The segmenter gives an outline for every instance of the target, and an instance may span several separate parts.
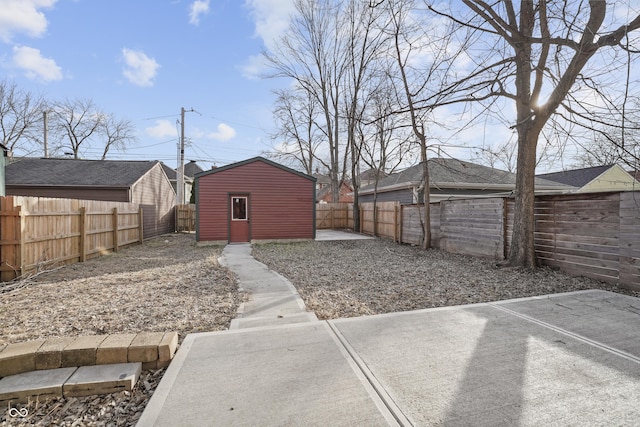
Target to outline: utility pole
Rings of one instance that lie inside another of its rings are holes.
[[[184,157],[185,135],[185,130],[184,132],[185,124],[184,122],[185,118],[185,110],[183,106],[181,109],[181,131],[180,140],[179,155],[177,173],[177,204],[181,205],[184,204]]]
[[[48,158],[48,115],[46,109],[44,112],[43,110],[44,131],[44,142],[43,140],[44,146],[44,158]]]

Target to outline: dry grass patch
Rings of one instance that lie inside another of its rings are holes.
[[[297,289],[309,309],[315,312],[319,319],[331,319],[492,301],[588,289],[603,289],[638,296],[636,293],[594,280],[569,276],[557,271],[545,268],[534,271],[499,267],[491,260],[451,254],[438,250],[424,250],[382,239],[368,240],[338,241],[255,245],[253,251],[254,257],[288,278]]]

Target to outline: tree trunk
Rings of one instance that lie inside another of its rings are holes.
[[[523,126],[519,135],[515,195],[515,207],[512,240],[508,262],[509,266],[518,266],[528,268],[536,268],[534,240],[535,222],[534,214],[535,192],[534,190],[537,140],[539,133],[528,127]]]
[[[427,159],[426,140],[424,136],[424,131],[423,129],[421,140],[421,150],[423,179],[424,183],[423,194],[424,209],[423,230],[423,236],[422,249],[425,250],[431,248],[431,238],[430,215],[430,183],[428,165]]]

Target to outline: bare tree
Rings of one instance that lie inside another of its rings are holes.
[[[388,86],[380,87],[372,96],[367,109],[367,124],[361,132],[368,135],[369,142],[362,145],[362,161],[369,167],[374,179],[373,202],[375,207],[377,200],[377,192],[379,181],[388,175],[395,172],[401,165],[411,163],[414,153],[413,132],[405,122],[402,115],[394,114],[399,108],[396,102],[394,90]]]
[[[411,128],[419,146],[422,169],[422,179],[420,185],[424,206],[424,213],[421,218],[423,231],[421,248],[428,249],[431,245],[430,209],[429,202],[430,188],[428,164],[428,136],[426,130],[430,121],[430,116],[443,100],[446,92],[442,89],[446,82],[446,77],[450,72],[455,60],[464,50],[462,45],[453,44],[452,26],[437,30],[432,27],[426,28],[418,26],[418,20],[413,15],[415,11],[415,0],[387,0],[387,6],[393,45],[392,49],[399,82],[395,82],[404,101],[404,112],[408,115]],[[419,66],[414,65],[417,53],[425,56]]]
[[[441,10],[442,3],[431,6],[432,11],[476,33],[480,55],[474,57],[477,67],[449,87],[449,102],[466,101],[473,102],[507,100],[515,106],[515,117],[512,126],[516,129],[518,150],[516,178],[514,230],[508,262],[511,266],[535,267],[534,234],[534,181],[538,140],[548,122],[560,107],[569,119],[576,116],[588,116],[590,109],[580,95],[580,90],[600,88],[613,67],[622,65],[629,58],[615,58],[616,49],[606,50],[612,56],[604,62],[591,60],[597,53],[607,48],[619,47],[618,52],[631,51],[629,44],[629,33],[640,28],[640,16],[636,11],[629,23],[619,24],[612,15],[605,26],[608,5],[602,0],[549,2],[545,0],[519,2],[519,7],[509,0],[488,3],[482,0],[462,0],[471,13],[466,17],[458,10]],[[583,105],[582,110],[576,110],[575,105]],[[503,108],[504,103],[496,104]]]
[[[384,31],[383,11],[372,7],[360,0],[349,0],[346,4],[346,9],[342,15],[342,26],[347,30],[345,35],[346,65],[344,99],[344,113],[347,131],[346,136],[351,158],[351,171],[353,194],[353,211],[354,229],[358,230],[360,226],[359,205],[359,168],[363,147],[366,143],[365,138],[360,126],[368,103],[378,90],[382,80],[379,79],[381,72],[380,66],[382,53],[386,53],[387,37]]]
[[[124,150],[128,144],[136,140],[134,124],[128,120],[116,118],[113,114],[105,113],[98,108],[91,99],[77,99],[71,100],[68,99],[56,102],[50,107],[52,119],[52,129],[60,144],[59,150],[66,150],[72,153],[75,159],[80,158],[80,153],[90,149],[98,149],[102,151],[101,160],[106,159],[108,152],[113,149]]]
[[[312,97],[319,107],[321,119],[317,124],[327,142],[328,168],[331,181],[331,188],[334,202],[338,201],[340,183],[343,181],[348,149],[341,137],[340,105],[342,93],[342,83],[345,71],[345,64],[344,29],[339,25],[340,5],[332,0],[295,0],[296,14],[293,18],[289,29],[272,51],[264,52],[264,56],[274,71],[272,77],[283,77],[293,79],[298,87]]]
[[[30,154],[39,149],[38,144],[40,142],[38,135],[42,135],[43,127],[42,123],[44,108],[44,100],[40,97],[35,96],[27,91],[20,90],[15,83],[10,82],[7,80],[0,80],[0,130],[2,133],[2,143],[11,151],[20,151],[26,154]]]
[[[98,133],[103,138],[102,142],[104,145],[103,152],[101,160],[105,160],[110,149],[114,148],[120,150],[125,150],[128,144],[136,140],[135,131],[135,127],[131,121],[124,119],[118,119],[112,114],[107,114],[102,117],[101,126]]]
[[[278,130],[272,135],[272,139],[278,144],[269,155],[278,159],[291,160],[302,167],[306,173],[310,175],[314,173],[315,162],[320,148],[324,140],[318,128],[317,121],[319,110],[316,99],[306,91],[280,90],[276,92],[277,96],[274,112],[274,118]]]
[[[78,159],[81,147],[86,148],[90,143],[92,136],[99,134],[101,128],[104,124],[105,115],[99,111],[91,100],[85,99],[67,100],[54,103],[52,108],[53,116],[52,124],[55,131],[61,136],[63,149],[69,149],[73,155],[74,159]]]

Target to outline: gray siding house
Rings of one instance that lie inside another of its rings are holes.
[[[430,186],[430,202],[458,198],[497,197],[510,195],[515,189],[516,174],[456,159],[442,158],[436,158],[428,160]],[[377,189],[374,183],[364,187],[359,192],[359,199],[361,203],[374,202],[374,195],[377,191],[377,202],[397,201],[403,204],[422,203],[422,165],[418,164],[383,178],[378,182]],[[535,184],[537,193],[557,193],[570,191],[574,187],[556,182],[536,178]]]

